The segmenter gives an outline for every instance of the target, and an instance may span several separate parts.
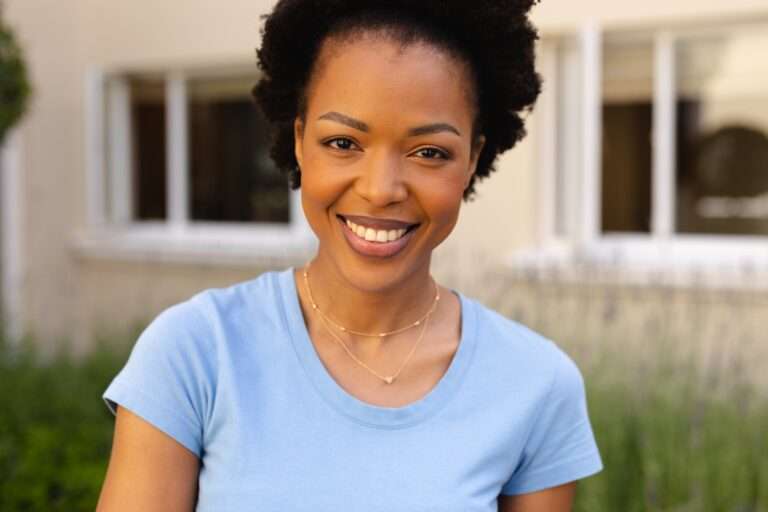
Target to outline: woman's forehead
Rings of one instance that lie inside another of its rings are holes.
[[[428,110],[464,110],[463,114],[473,119],[475,107],[474,92],[468,65],[438,46],[421,40],[406,43],[387,37],[369,35],[353,38],[329,38],[323,44],[317,58],[307,91],[308,103],[339,103],[351,105],[381,102],[390,106],[402,105]]]

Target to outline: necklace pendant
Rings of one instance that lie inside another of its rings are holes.
[[[392,383],[394,379],[393,376],[386,376],[388,377],[384,377],[384,379],[387,384],[391,384]]]

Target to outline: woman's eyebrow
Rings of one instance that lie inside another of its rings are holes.
[[[448,131],[454,133],[459,136],[461,135],[458,129],[451,125],[447,123],[435,123],[426,125],[413,128],[408,131],[409,136],[415,136],[431,134]]]
[[[330,111],[318,117],[318,120],[325,120],[334,121],[345,125],[363,132],[370,132],[369,126],[364,122],[335,111]],[[458,129],[447,123],[434,123],[412,128],[408,131],[408,136],[418,136],[438,133],[443,132],[452,132],[459,136],[462,136]]]
[[[328,120],[337,122],[358,130],[365,132],[369,132],[369,128],[367,124],[363,122],[340,113],[334,111],[330,111],[320,116],[317,120]]]

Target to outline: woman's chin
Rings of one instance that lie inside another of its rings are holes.
[[[426,270],[425,274],[429,276],[429,264],[421,265],[407,259],[387,259],[376,262],[372,262],[353,253],[354,254],[346,254],[341,257],[333,257],[340,278],[355,289],[369,293],[385,293],[396,290],[405,291],[410,289],[415,276],[419,274],[419,269],[423,266]]]

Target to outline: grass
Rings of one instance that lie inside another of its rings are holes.
[[[585,373],[590,417],[605,466],[604,472],[580,482],[576,511],[733,512],[768,512],[768,400],[734,374],[731,379],[725,379],[695,366],[658,357],[651,367],[634,366],[631,359],[613,354]]]

